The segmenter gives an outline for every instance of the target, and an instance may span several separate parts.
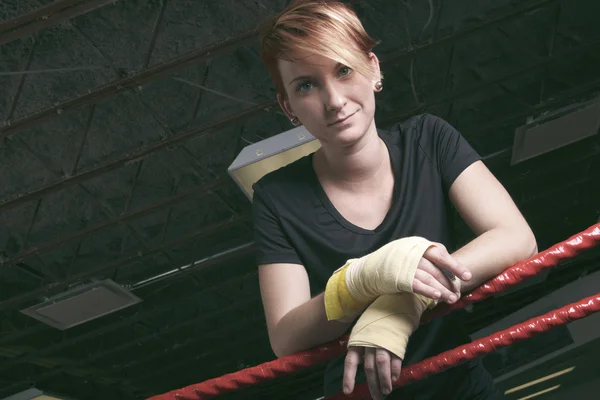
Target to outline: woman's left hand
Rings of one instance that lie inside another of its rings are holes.
[[[383,400],[383,396],[392,392],[392,382],[396,381],[400,376],[402,365],[402,359],[382,348],[358,347],[350,347],[345,360],[343,380],[343,390],[345,394],[349,394],[354,390],[356,374],[359,364],[363,362],[368,385],[373,400]]]
[[[449,254],[444,245],[440,243],[436,243],[425,252],[418,265],[413,282],[413,292],[429,298],[444,301],[450,304],[455,303],[461,296],[461,280],[468,281],[472,276],[471,272],[457,261],[453,256]]]

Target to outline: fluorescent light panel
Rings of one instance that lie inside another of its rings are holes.
[[[568,368],[549,375],[543,377],[505,391],[505,395],[524,389],[557,377],[571,372],[577,367],[574,366],[569,368]]]

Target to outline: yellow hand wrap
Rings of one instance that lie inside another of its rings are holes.
[[[325,306],[327,318],[331,320],[337,320],[347,316],[355,314],[380,295],[404,292],[412,293],[412,285],[417,267],[426,250],[433,245],[430,241],[420,237],[409,237],[396,240],[361,258],[348,260],[345,265],[336,271],[328,281],[325,292]]]
[[[399,293],[388,295],[383,295],[376,299],[363,313],[352,330],[347,347],[356,346],[378,348],[383,348],[403,359],[410,336],[419,325],[422,314],[428,308],[433,308],[437,303],[436,301],[414,293]]]

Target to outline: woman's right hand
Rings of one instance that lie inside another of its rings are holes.
[[[363,362],[368,386],[373,400],[381,400],[393,390],[393,384],[400,376],[402,365],[402,359],[383,348],[358,347],[350,346],[345,359],[343,381],[343,392],[347,395],[353,392],[355,385],[355,380],[358,367]]]
[[[413,282],[413,292],[429,298],[444,301],[451,304],[456,302],[460,297],[460,281],[467,281],[471,279],[472,275],[470,271],[459,263],[456,259],[449,254],[444,245],[435,242],[434,245],[427,250],[420,261]]]

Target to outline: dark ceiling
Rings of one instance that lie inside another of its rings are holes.
[[[273,87],[257,55],[256,26],[263,17],[286,6],[286,0],[111,0],[0,0],[0,398],[34,386],[78,399],[141,399],[272,359],[260,303],[249,216],[250,205],[225,171],[243,146],[292,128],[276,106]],[[534,229],[541,250],[595,223],[600,212],[600,142],[597,136],[514,166],[509,165],[514,131],[530,117],[596,97],[600,92],[600,2],[593,0],[473,0],[457,2],[446,0],[365,0],[353,2],[369,32],[382,43],[377,50],[386,78],[384,91],[378,95],[377,126],[382,127],[423,111],[439,115],[455,125],[484,157],[491,170],[504,183]],[[76,285],[106,277],[130,288],[143,303],[65,331],[53,329],[18,312],[22,309]],[[593,251],[554,271],[537,284],[476,305],[469,317],[473,332],[553,290],[600,268],[600,252]],[[320,395],[322,366],[223,398],[232,399],[314,399]],[[200,259],[188,272],[152,278]],[[455,234],[464,242],[472,235],[458,222]]]

